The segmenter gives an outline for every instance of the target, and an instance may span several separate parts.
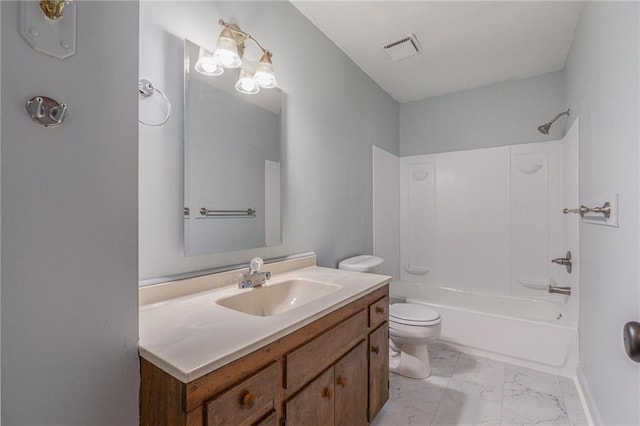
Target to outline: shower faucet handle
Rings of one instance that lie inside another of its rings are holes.
[[[571,274],[572,270],[572,259],[571,252],[567,250],[566,256],[563,258],[558,258],[551,260],[551,262],[556,264],[561,265],[566,267],[567,273]]]

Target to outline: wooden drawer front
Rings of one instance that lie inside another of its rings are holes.
[[[286,377],[285,386],[289,395],[294,391],[331,365],[347,352],[360,340],[364,338],[367,328],[367,312],[363,310],[331,329],[286,356]]]
[[[206,403],[206,409],[207,425],[250,425],[275,408],[275,403],[278,367],[275,363]]]
[[[369,306],[369,326],[374,328],[383,322],[388,321],[389,315],[389,298],[386,296],[374,303]]]

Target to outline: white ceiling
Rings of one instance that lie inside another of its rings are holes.
[[[463,1],[292,1],[293,5],[336,44],[367,74],[400,103],[408,102],[482,86],[497,82],[528,77],[561,70],[564,66],[582,4],[576,1]],[[423,49],[421,54],[394,63],[379,46],[409,33],[416,35]]]

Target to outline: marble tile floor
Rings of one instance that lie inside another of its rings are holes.
[[[444,344],[436,343],[429,346],[432,369],[432,376],[424,380],[414,380],[390,373],[390,399],[374,421],[372,426],[438,425],[588,425],[574,382],[570,379],[486,358],[475,357],[453,350]]]

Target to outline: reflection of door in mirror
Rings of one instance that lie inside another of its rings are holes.
[[[253,95],[241,94],[234,89],[239,70],[227,69],[221,76],[211,76],[199,73],[194,69],[200,47],[185,40],[185,205],[190,213],[185,215],[185,255],[190,256],[234,251],[281,244],[280,193],[281,188],[280,169],[280,155],[282,95],[279,89],[264,89]]]

